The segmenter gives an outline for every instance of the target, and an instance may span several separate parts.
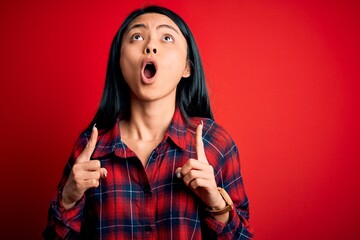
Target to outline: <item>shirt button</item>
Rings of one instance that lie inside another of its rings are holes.
[[[152,231],[152,227],[150,226],[145,226],[145,231],[148,232]]]

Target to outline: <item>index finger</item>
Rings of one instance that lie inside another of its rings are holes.
[[[90,138],[85,148],[81,154],[82,156],[78,158],[78,161],[76,162],[82,162],[89,161],[92,154],[94,152],[97,141],[98,135],[98,131],[95,125],[94,125],[92,130]]]
[[[204,147],[203,141],[202,138],[203,123],[201,120],[201,122],[196,129],[196,147],[197,159],[202,162],[208,163],[205,152]]]

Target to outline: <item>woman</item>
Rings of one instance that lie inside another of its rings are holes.
[[[241,239],[251,238],[248,221],[248,202],[243,185],[237,148],[229,135],[215,123],[212,115],[201,62],[195,41],[187,25],[178,15],[167,9],[155,6],[151,6],[144,9],[136,10],[127,17],[113,40],[107,70],[105,88],[99,109],[90,125],[79,138],[66,167],[58,189],[58,194],[50,204],[48,225],[44,233],[44,238],[55,239],[145,239]]]

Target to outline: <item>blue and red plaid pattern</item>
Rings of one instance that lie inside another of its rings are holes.
[[[63,176],[60,182],[57,196],[51,201],[48,224],[43,234],[45,238],[54,239],[189,239],[250,239],[252,235],[249,224],[248,200],[244,190],[243,180],[240,171],[240,166],[238,150],[230,136],[212,120],[203,118],[197,118],[185,119],[177,108],[170,126],[162,142],[153,150],[145,167],[137,157],[135,153],[121,141],[120,131],[117,123],[111,131],[99,134],[97,145],[92,157],[101,161],[101,166],[107,169],[108,173],[107,178],[101,180],[99,187],[90,189],[86,192],[84,197],[70,210],[65,210],[60,204],[61,191],[69,175],[75,160],[85,147],[90,136],[90,132],[84,133],[78,140],[64,170]],[[233,200],[235,207],[230,213],[230,219],[227,225],[218,222],[207,213],[204,205],[181,180],[176,177],[175,170],[185,164],[189,158],[196,158],[195,139],[195,129],[202,119],[204,123],[203,134],[204,147],[209,164],[213,166],[216,180],[218,185],[226,190]]]

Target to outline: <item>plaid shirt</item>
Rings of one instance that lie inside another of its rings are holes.
[[[84,149],[90,136],[90,132],[85,132],[78,140],[71,156],[65,168],[59,187],[57,195],[50,204],[48,225],[43,234],[46,239],[187,239],[247,239],[252,237],[249,224],[248,200],[245,193],[240,168],[238,151],[233,141],[227,133],[213,121],[209,119],[193,118],[185,120],[177,108],[164,139],[152,152],[145,167],[133,151],[126,146],[121,140],[118,123],[109,131],[105,133],[100,133],[92,159],[97,159],[101,161],[101,166],[107,169],[108,173],[107,178],[100,180],[100,186],[87,190],[84,196],[72,209],[66,210],[61,206],[61,190],[69,175],[75,160]],[[213,167],[217,184],[225,189],[233,200],[235,207],[230,213],[230,218],[227,224],[219,223],[204,210],[205,206],[180,179],[176,178],[175,169],[182,166],[191,158],[196,158],[195,139],[195,129],[201,119],[204,123],[203,134],[204,147],[208,161]]]

